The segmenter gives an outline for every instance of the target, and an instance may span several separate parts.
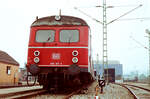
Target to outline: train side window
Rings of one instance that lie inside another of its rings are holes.
[[[11,68],[12,67],[8,66],[7,67],[6,73],[10,75],[11,73]]]
[[[65,43],[70,42],[78,42],[79,40],[79,31],[77,30],[61,30],[60,33],[59,38],[60,36],[59,40],[60,38],[60,42],[67,42]]]
[[[53,30],[38,30],[36,33],[36,42],[54,42],[55,38],[55,31]]]

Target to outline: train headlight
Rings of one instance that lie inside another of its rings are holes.
[[[40,52],[37,50],[38,51],[34,51],[34,55],[37,56],[39,56]]]
[[[37,57],[35,57],[34,60],[35,63],[37,63],[41,60]]]
[[[78,55],[78,51],[76,50],[75,49],[72,53],[73,56],[77,56]]]
[[[60,17],[62,16],[58,15],[56,17],[55,15],[55,20],[58,21],[62,18]]]
[[[73,57],[72,60],[73,63],[77,63],[78,62],[78,58],[77,57]]]

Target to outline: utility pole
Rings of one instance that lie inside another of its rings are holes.
[[[114,19],[107,23],[107,13],[106,12],[107,8],[112,8],[115,6],[106,6],[106,0],[103,0],[103,6],[95,6],[98,7],[103,7],[103,22],[100,21],[94,18],[80,10],[76,7],[74,8],[77,10],[90,18],[95,21],[103,25],[103,76],[101,77],[104,77],[104,80],[105,78],[107,85],[109,81],[108,76],[108,55],[107,50],[108,52],[107,47],[107,25],[108,25],[118,20],[122,17],[132,12],[138,8],[142,6],[143,5],[140,5],[131,10],[127,12],[115,19]],[[104,67],[106,67],[106,77],[104,74]]]
[[[109,25],[109,24],[114,22],[121,18],[122,17],[130,13],[138,8],[142,6],[143,5],[140,5],[133,9],[127,12],[115,19],[107,23],[107,13],[106,12],[107,8],[113,8],[113,6],[106,6],[106,0],[103,0],[103,24],[102,22],[103,28],[103,77],[105,78],[107,85],[109,83],[109,79],[108,66],[108,55],[107,50],[108,52],[107,47],[107,25]],[[105,69],[104,67],[106,67],[106,76],[104,75]],[[96,7],[100,7],[102,6],[98,6]]]
[[[145,30],[148,35],[149,41],[149,71],[148,74],[149,72],[148,76],[149,84],[150,87],[150,31],[147,29]]]
[[[107,10],[106,5],[106,0],[103,0],[103,77],[104,75],[104,69],[105,71],[104,67],[106,66],[107,70],[106,68],[106,77],[105,75],[106,79],[105,77],[106,80],[107,85],[109,81],[108,76],[108,62],[107,49],[107,18],[106,14],[107,16],[106,12],[106,8]]]

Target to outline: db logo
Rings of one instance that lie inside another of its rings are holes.
[[[52,53],[52,59],[60,59],[60,53]]]

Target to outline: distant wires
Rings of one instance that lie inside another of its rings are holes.
[[[132,18],[120,19],[117,21],[123,21],[132,20],[130,21],[135,20],[142,20],[140,21],[146,20],[150,20],[150,17],[144,17],[142,18]]]

